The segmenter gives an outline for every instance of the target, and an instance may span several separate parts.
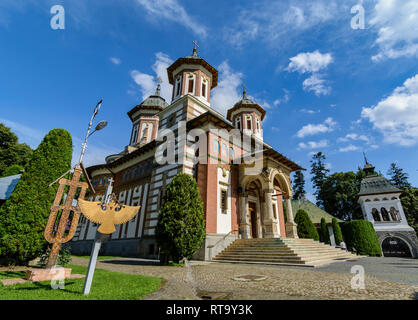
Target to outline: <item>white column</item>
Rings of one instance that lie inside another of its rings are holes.
[[[297,231],[297,226],[295,222],[294,221],[293,212],[290,198],[286,198],[285,200],[286,204],[287,221],[286,226],[286,237],[293,238],[298,238]]]

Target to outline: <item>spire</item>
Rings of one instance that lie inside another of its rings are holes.
[[[366,156],[365,152],[363,152],[365,163],[363,170],[366,174],[366,176],[370,176],[374,175],[375,171],[374,172],[375,167],[369,163],[366,157]]]
[[[193,57],[197,57],[197,48],[200,46],[198,45],[196,40],[195,40],[193,41],[192,41],[194,45],[193,52]]]
[[[243,99],[247,99],[246,87],[245,84],[242,84],[243,90]]]
[[[163,82],[161,78],[162,77],[158,77],[157,79],[158,83],[155,95],[158,96],[160,96],[161,87],[161,83]]]
[[[365,152],[363,152],[365,163],[365,164],[369,164],[367,160]]]

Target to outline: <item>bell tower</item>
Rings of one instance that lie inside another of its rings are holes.
[[[243,98],[235,104],[232,108],[228,110],[227,114],[227,118],[235,127],[243,132],[256,137],[263,139],[262,122],[265,116],[266,112],[262,107],[255,103],[251,100],[247,98],[246,86],[243,84]]]
[[[194,45],[192,56],[187,56],[183,58],[180,58],[167,68],[169,83],[173,85],[172,102],[174,102],[184,96],[189,95],[193,96],[206,105],[210,107],[210,98],[211,90],[217,86],[218,76],[218,71],[210,65],[202,58],[198,56],[198,45],[196,41],[193,41]]]
[[[162,79],[158,79],[158,85],[155,94],[150,96],[141,103],[128,112],[128,113],[133,125],[129,145],[131,146],[140,147],[152,141],[156,138],[158,130],[159,120],[158,113],[168,106],[164,98],[161,97],[160,92],[161,88],[160,84]]]

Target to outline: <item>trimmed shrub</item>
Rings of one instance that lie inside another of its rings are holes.
[[[44,238],[44,231],[56,193],[58,187],[57,183],[50,187],[48,185],[56,179],[71,167],[72,149],[72,141],[70,133],[63,129],[52,129],[44,138],[25,167],[25,170],[10,197],[0,209],[0,259],[10,265],[25,265],[31,260],[39,256],[46,242]]]
[[[361,255],[378,256],[382,256],[381,247],[377,235],[375,231],[371,222],[363,220],[355,220],[348,222],[344,223],[342,230],[347,247],[351,251],[354,249],[357,253]]]
[[[324,242],[326,244],[330,244],[330,237],[329,232],[325,218],[321,218],[321,242]]]
[[[299,238],[306,238],[313,239],[317,241],[319,240],[319,235],[314,225],[310,219],[306,211],[302,209],[299,209],[296,214],[295,218],[295,222],[297,225],[297,230]]]
[[[189,259],[196,251],[202,247],[203,241],[205,234],[205,223],[202,203],[199,190],[195,179],[187,174],[179,173],[174,178],[168,186],[163,198],[163,204],[160,210],[158,222],[156,228],[156,238],[163,254],[171,256],[174,262],[177,263],[183,258]]]
[[[342,234],[341,229],[338,222],[336,218],[332,218],[332,224],[334,235],[335,241],[337,246],[338,244],[338,247],[343,240],[343,238]]]

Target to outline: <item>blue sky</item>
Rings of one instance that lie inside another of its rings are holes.
[[[103,162],[105,155],[120,152],[129,141],[130,121],[126,112],[155,90],[157,75],[163,78],[163,95],[168,96],[169,90],[165,68],[179,57],[191,54],[193,39],[199,42],[199,54],[219,70],[219,85],[212,93],[212,107],[224,114],[241,96],[241,84],[246,83],[248,95],[267,110],[267,117],[263,123],[264,139],[277,150],[306,168],[305,177],[309,180],[310,159],[313,152],[324,151],[331,172],[356,170],[363,162],[362,151],[384,175],[392,162],[397,162],[410,176],[410,181],[418,187],[418,18],[418,3],[414,0],[320,0],[316,1],[268,0],[251,1],[247,0],[198,1],[186,0],[120,0],[70,1],[0,0],[0,121],[12,128],[22,141],[35,148],[50,129],[58,127],[68,129],[73,137],[75,160],[78,154],[92,110],[98,100],[104,99],[98,119],[107,119],[110,126],[90,138],[86,159],[88,165]],[[50,25],[52,5],[62,5],[65,10],[65,30],[53,30]],[[365,29],[352,29],[351,22],[358,12],[350,12],[355,4],[364,7]],[[307,188],[311,194],[312,189],[308,181]]]

